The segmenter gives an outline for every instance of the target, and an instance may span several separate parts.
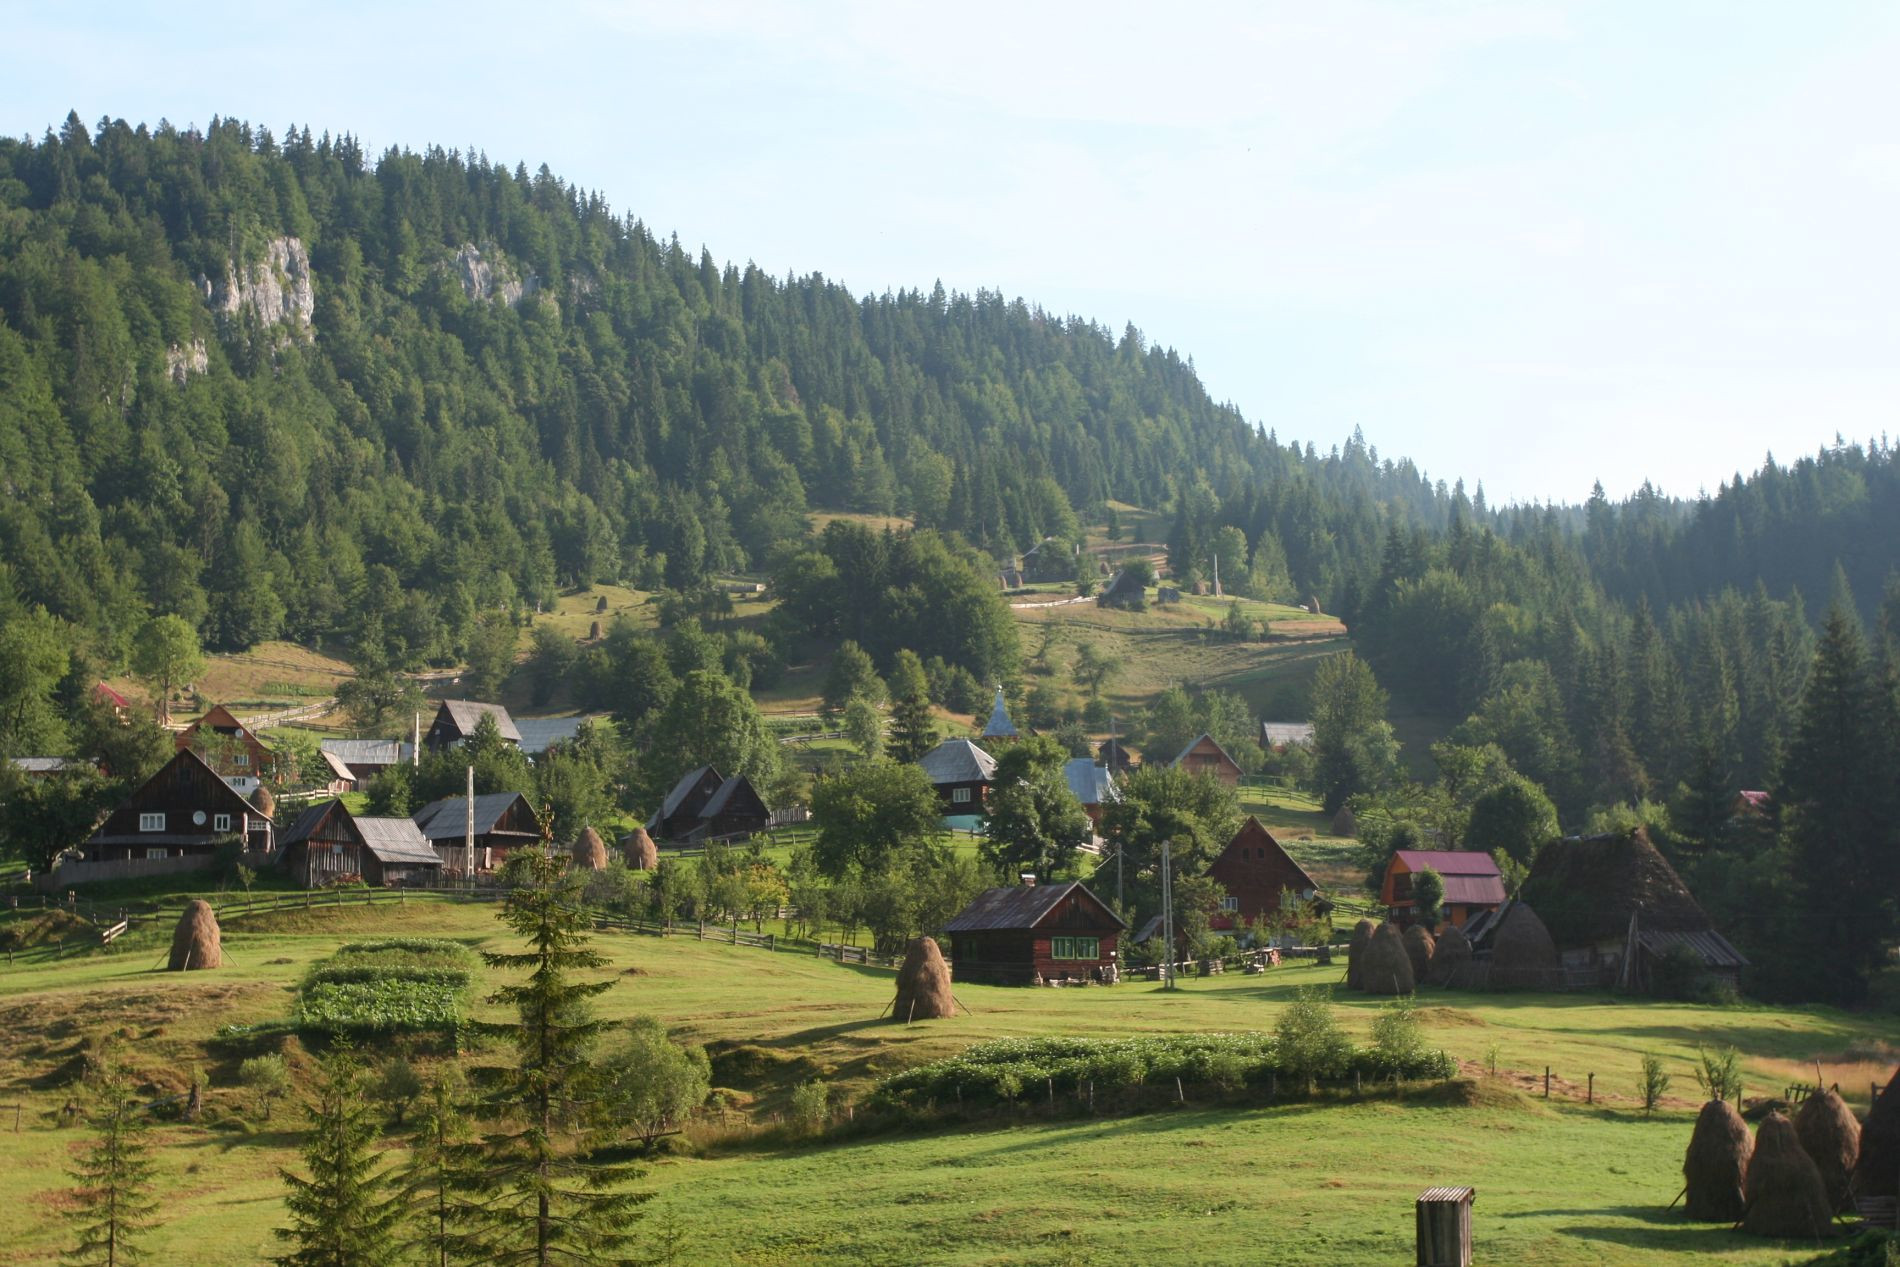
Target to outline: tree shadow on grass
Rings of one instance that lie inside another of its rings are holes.
[[[1647,1207],[1611,1207],[1592,1211],[1538,1211],[1515,1217],[1541,1216],[1572,1213],[1598,1217],[1619,1216],[1643,1220],[1648,1226],[1638,1227],[1577,1224],[1556,1227],[1557,1233],[1582,1240],[1609,1242],[1635,1248],[1682,1254],[1714,1255],[1749,1248],[1764,1248],[1777,1245],[1790,1252],[1820,1252],[1826,1248],[1826,1241],[1804,1239],[1780,1241],[1748,1236],[1721,1225],[1690,1223],[1678,1217],[1666,1219]]]

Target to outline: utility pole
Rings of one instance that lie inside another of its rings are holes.
[[[474,794],[474,769],[472,763],[467,767],[466,780],[465,823],[465,852],[466,858],[465,877],[467,885],[472,888],[474,884],[475,856]]]
[[[1161,849],[1161,877],[1164,950],[1163,979],[1164,989],[1172,991],[1175,987],[1175,944],[1172,896],[1171,841],[1163,839]]]

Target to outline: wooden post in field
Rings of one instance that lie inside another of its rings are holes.
[[[1416,1267],[1469,1267],[1472,1262],[1471,1208],[1475,1198],[1475,1188],[1432,1188],[1419,1195],[1415,1203],[1416,1245]]]
[[[1544,1098],[1548,1099],[1550,1095],[1551,1075],[1551,1070],[1547,1065],[1544,1077]]]
[[[1587,1103],[1594,1104],[1594,1072],[1588,1073]]]

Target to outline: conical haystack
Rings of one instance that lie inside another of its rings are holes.
[[[1349,838],[1356,837],[1357,832],[1356,817],[1349,806],[1342,806],[1334,815],[1331,826],[1331,832],[1334,837]]]
[[[205,900],[193,900],[186,907],[175,929],[168,964],[169,971],[213,969],[220,968],[222,964],[220,929],[213,908]]]
[[[1847,1205],[1858,1155],[1861,1130],[1859,1123],[1838,1094],[1830,1089],[1809,1096],[1794,1118],[1795,1129],[1803,1150],[1815,1164],[1822,1177],[1832,1210],[1841,1210]]]
[[[1900,1069],[1897,1069],[1891,1080],[1877,1098],[1861,1130],[1854,1181],[1855,1191],[1861,1197],[1892,1197],[1900,1187]]]
[[[275,808],[275,799],[268,787],[260,784],[250,798],[251,802],[256,809],[267,818],[274,818]]]
[[[1683,1165],[1687,1217],[1699,1221],[1733,1223],[1741,1218],[1746,1206],[1745,1184],[1753,1143],[1746,1125],[1737,1110],[1726,1101],[1712,1100],[1705,1104],[1699,1113]]]
[[[923,936],[912,940],[897,976],[895,1000],[892,1011],[893,1019],[907,1023],[916,1020],[952,1017],[956,1006],[952,995],[950,971],[934,938]]]
[[[1451,924],[1436,940],[1430,963],[1428,979],[1435,985],[1448,986],[1459,984],[1472,959],[1471,943],[1461,929]]]
[[[1394,925],[1387,923],[1379,926],[1372,936],[1365,951],[1359,973],[1361,991],[1381,995],[1409,995],[1416,988],[1411,959],[1407,952],[1403,938]]]
[[[1752,1235],[1776,1238],[1817,1238],[1833,1234],[1832,1217],[1825,1185],[1813,1160],[1804,1152],[1793,1124],[1784,1114],[1773,1112],[1759,1126],[1746,1178],[1745,1191],[1747,1206],[1740,1230]]]
[[[651,837],[643,827],[636,827],[634,831],[621,838],[620,843],[627,866],[634,870],[649,871],[656,868],[658,859],[657,849]]]
[[[575,869],[599,871],[607,868],[608,856],[604,842],[596,829],[589,825],[583,829],[572,847],[572,861]]]
[[[1436,939],[1424,926],[1415,924],[1407,928],[1403,935],[1404,946],[1412,965],[1415,984],[1428,980],[1429,969],[1436,945]]]
[[[1370,919],[1360,919],[1355,926],[1348,947],[1347,985],[1349,989],[1361,989],[1361,972],[1366,951],[1376,927]]]
[[[1528,905],[1516,900],[1507,910],[1493,938],[1489,982],[1493,989],[1550,989],[1560,984],[1560,961],[1552,938],[1542,921]]]

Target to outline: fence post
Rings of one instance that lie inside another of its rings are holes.
[[[1588,1073],[1587,1099],[1587,1103],[1594,1104],[1594,1072]]]
[[[1544,1077],[1544,1098],[1548,1099],[1550,1095],[1551,1075],[1551,1070],[1547,1065]]]

